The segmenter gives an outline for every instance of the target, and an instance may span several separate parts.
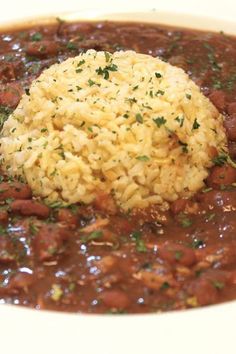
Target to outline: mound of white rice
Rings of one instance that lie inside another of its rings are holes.
[[[152,203],[160,203],[191,195],[204,185],[203,180],[208,176],[208,168],[212,166],[212,158],[215,150],[225,149],[226,140],[222,122],[222,117],[216,109],[182,70],[151,56],[139,54],[131,51],[110,53],[91,51],[52,66],[43,72],[32,85],[28,94],[24,95],[19,105],[4,125],[0,142],[0,152],[2,156],[2,165],[9,175],[22,175],[32,188],[35,194],[46,198],[50,201],[62,200],[68,203],[80,202],[89,203],[94,199],[99,189],[113,194],[116,201],[125,210],[135,207],[145,207]]]

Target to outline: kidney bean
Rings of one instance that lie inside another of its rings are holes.
[[[177,282],[174,280],[173,275],[168,266],[167,266],[156,264],[149,270],[142,270],[135,274],[134,273],[134,278],[142,282],[146,287],[151,289],[154,290],[160,290],[163,286],[163,284],[168,284],[168,286],[177,286]]]
[[[10,205],[12,211],[16,213],[20,213],[21,215],[30,216],[37,216],[41,218],[46,218],[49,216],[50,212],[50,208],[43,204],[39,202],[32,200],[14,200]]]
[[[225,126],[227,136],[229,140],[236,141],[236,112],[225,119],[224,124],[224,128]]]
[[[47,40],[43,40],[43,41],[34,42],[30,42],[26,44],[25,50],[26,52],[29,56],[33,56],[40,57],[40,58],[49,56],[56,55],[59,51],[60,49],[59,44],[54,41]]]
[[[0,223],[6,223],[8,220],[8,212],[4,210],[3,210],[1,211],[0,212]]]
[[[64,228],[54,224],[44,224],[40,229],[35,238],[35,247],[38,258],[42,261],[45,261],[53,259],[56,255],[60,254],[63,250],[62,245],[63,247],[63,242],[67,240],[69,237],[71,233],[69,229],[68,228]]]
[[[236,192],[234,191],[220,191],[212,190],[206,193],[200,193],[196,196],[197,200],[201,203],[201,207],[205,209],[205,208],[210,209],[213,207],[224,209],[227,207],[229,209],[235,209],[236,207]]]
[[[229,141],[228,144],[228,148],[230,157],[234,160],[236,160],[236,142],[234,141]]]
[[[235,182],[236,182],[236,169],[231,166],[227,164],[226,164],[222,166],[214,166],[211,170],[210,174],[206,180],[207,186],[217,189],[218,188],[222,185],[230,185]]]
[[[15,258],[14,247],[11,241],[5,237],[3,236],[1,236],[0,239],[0,263],[7,263],[15,261]]]
[[[130,302],[128,295],[123,291],[119,290],[106,290],[102,292],[99,297],[106,306],[110,308],[115,309],[121,310],[125,309],[129,306]]]
[[[78,221],[78,217],[69,210],[70,209],[64,208],[60,208],[58,212],[57,219],[60,222],[64,222],[62,223],[69,224],[67,225],[72,227],[72,228],[76,226]]]
[[[21,85],[20,85],[16,83],[8,83],[4,88],[0,90],[0,105],[6,106],[15,109],[18,104],[20,100],[23,93],[23,89],[22,89]]]
[[[96,196],[95,200],[94,201],[94,206],[99,210],[110,215],[114,215],[117,213],[118,209],[116,204],[112,196],[102,191],[99,191]]]
[[[160,247],[158,255],[164,260],[171,264],[180,264],[184,266],[191,266],[195,263],[197,262],[196,256],[194,252],[194,250],[183,245],[171,243],[167,242],[169,243],[167,243]]]
[[[232,102],[228,104],[227,109],[228,114],[231,115],[235,113],[236,113],[236,102]]]
[[[34,283],[35,279],[34,275],[24,272],[18,272],[18,273],[12,276],[9,282],[9,288],[12,289],[25,289],[25,290],[31,286]]]
[[[32,196],[32,192],[29,186],[26,184],[18,182],[4,182],[0,183],[0,201],[2,201],[8,198],[21,199],[30,199]]]
[[[220,90],[215,90],[217,91],[214,91],[208,96],[210,100],[216,107],[221,112],[225,110],[226,105],[226,101],[225,94],[224,92]]]
[[[201,306],[212,304],[217,302],[218,300],[219,295],[218,291],[214,286],[208,279],[200,278],[190,283],[190,284],[188,288],[188,293],[193,296],[196,296],[198,305],[203,305]]]

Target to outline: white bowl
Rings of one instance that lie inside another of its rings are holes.
[[[87,354],[192,354],[236,354],[235,333],[236,311],[236,301],[193,310],[148,315],[88,315],[59,313],[44,311],[39,311],[6,305],[0,306],[0,352],[4,354],[72,354],[76,353]],[[102,0],[87,0],[83,4],[77,0],[46,0],[8,0],[1,4],[0,21],[3,26],[21,19],[26,24],[32,17],[50,15],[59,15],[67,19],[119,19],[156,22],[204,29],[219,30],[236,34],[236,3],[232,0],[224,0],[224,3],[211,0],[186,1],[182,0],[168,0],[164,2],[153,0],[146,0],[142,3],[137,0],[111,0],[110,2]]]

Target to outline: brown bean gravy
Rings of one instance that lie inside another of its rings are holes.
[[[0,33],[0,126],[18,104],[23,92],[27,93],[30,83],[46,68],[89,49],[102,50],[110,52],[130,49],[160,58],[184,69],[224,116],[230,156],[220,155],[214,158],[215,165],[209,173],[205,189],[198,192],[192,200],[180,199],[173,203],[169,211],[164,212],[154,205],[144,210],[132,210],[126,214],[117,208],[111,196],[99,193],[94,203],[88,206],[77,204],[66,208],[57,203],[48,206],[41,200],[32,196],[30,188],[20,180],[14,180],[1,174],[0,179],[0,298],[2,303],[22,305],[38,309],[46,309],[75,312],[100,313],[147,313],[189,308],[208,305],[236,299],[236,171],[233,166],[236,156],[236,38],[222,33],[201,32],[194,30],[169,27],[153,24],[133,23],[97,22],[65,23],[59,20],[57,24],[40,26],[19,30],[11,30]]]

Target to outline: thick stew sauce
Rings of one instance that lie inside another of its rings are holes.
[[[0,34],[0,122],[1,126],[18,103],[23,92],[27,94],[30,83],[46,68],[53,64],[92,48],[110,52],[129,49],[159,57],[185,70],[225,117],[225,126],[229,143],[230,157],[223,154],[214,158],[215,165],[210,172],[204,189],[191,200],[181,199],[173,203],[167,212],[154,205],[147,210],[132,210],[126,214],[118,210],[111,196],[99,192],[93,205],[72,205],[66,208],[59,203],[47,205],[41,200],[33,197],[30,188],[21,180],[15,180],[1,174],[0,181],[0,303],[16,304],[41,309],[94,313],[135,313],[156,312],[197,307],[236,299],[236,171],[234,164],[236,153],[236,39],[223,33],[212,33],[147,24],[102,22],[98,23],[68,23],[58,20],[57,24],[46,26],[37,26],[26,29],[5,31]]]

